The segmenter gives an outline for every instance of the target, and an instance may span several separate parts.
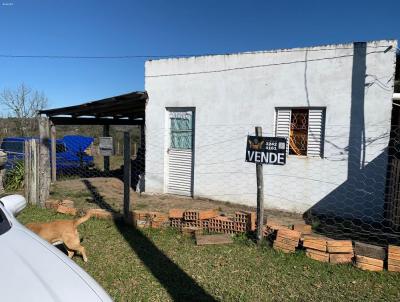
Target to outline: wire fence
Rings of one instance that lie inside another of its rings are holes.
[[[183,195],[256,207],[257,192],[255,165],[245,161],[247,135],[254,135],[254,125],[196,125],[192,132],[191,145],[178,155],[174,155],[172,146],[179,149],[176,134],[172,143],[169,128],[146,128],[145,146],[138,127],[111,126],[109,137],[112,137],[112,151],[107,157],[101,147],[101,139],[104,135],[102,128],[65,126],[57,128],[56,157],[57,180],[52,187],[52,199],[66,196],[84,203],[108,208],[117,211],[122,210],[123,174],[123,131],[131,134],[131,192],[160,193],[175,193],[170,184],[183,188]],[[285,166],[265,165],[264,170],[264,196],[267,220],[269,211],[280,211],[297,215],[313,226],[314,231],[339,239],[354,239],[381,244],[400,243],[400,129],[392,127],[385,122],[363,126],[333,125],[325,127],[319,156],[307,155],[307,136],[302,135],[303,155],[288,154]],[[8,191],[20,190],[23,184],[23,174],[20,167],[24,162],[23,139],[10,139],[4,136],[1,147],[7,154],[3,184]],[[261,125],[265,130],[263,136],[274,136],[274,125]],[[110,197],[113,190],[120,194],[112,200],[105,200],[105,191]],[[191,208],[196,208],[196,200],[188,199]],[[13,182],[20,182],[20,186],[13,186]]]

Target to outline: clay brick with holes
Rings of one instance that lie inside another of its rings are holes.
[[[223,220],[221,222],[221,226],[223,234],[224,233],[230,234],[234,234],[235,232],[235,222],[232,220],[228,218],[229,219]]]
[[[182,219],[178,218],[171,218],[170,221],[170,225],[171,227],[180,229],[182,227],[183,221]]]
[[[234,221],[238,223],[242,223],[246,224],[246,231],[255,231],[256,229],[256,214],[255,212],[239,211],[237,212],[235,212]]]
[[[246,223],[238,222],[235,221],[234,224],[235,232],[238,233],[245,233],[247,230],[247,225]]]
[[[226,224],[222,224],[225,222],[229,221],[229,218],[224,216],[218,216],[209,220],[209,226],[208,228],[210,232],[212,232],[223,233],[226,228]]]
[[[202,228],[202,229],[207,230],[209,225],[209,220],[200,220],[200,224]]]
[[[182,227],[201,227],[201,221],[199,220],[195,221],[183,221],[182,223]]]
[[[183,214],[183,219],[186,221],[195,221],[199,220],[199,211],[195,210],[185,210],[185,212]]]

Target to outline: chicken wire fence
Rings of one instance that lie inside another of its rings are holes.
[[[284,166],[264,165],[264,203],[267,220],[270,209],[294,213],[312,225],[314,230],[334,238],[357,239],[377,244],[400,243],[400,130],[383,123],[360,127],[345,125],[332,125],[324,128],[317,153],[312,134],[301,129],[289,132],[287,159]],[[255,164],[245,162],[246,142],[248,135],[254,135],[254,125],[196,125],[193,129],[183,123],[176,123],[171,128],[157,128],[147,127],[145,131],[146,137],[141,137],[139,126],[124,127],[110,126],[113,147],[113,151],[109,158],[109,168],[104,165],[105,158],[100,149],[100,138],[104,136],[102,127],[85,127],[57,126],[56,159],[57,181],[52,188],[75,190],[74,184],[78,182],[92,193],[85,199],[97,204],[103,199],[93,186],[95,180],[102,180],[103,190],[111,190],[113,186],[122,191],[123,185],[115,186],[114,179],[123,184],[123,133],[127,131],[131,134],[131,187],[133,191],[143,191],[147,193],[170,193],[241,204],[255,207],[257,195]],[[18,138],[8,142],[4,137],[1,147],[7,154],[3,183],[7,187],[7,178],[15,173],[24,162],[22,149],[11,150],[11,146],[23,145]],[[264,129],[263,136],[276,136],[275,125],[259,125]],[[78,198],[86,195],[80,186],[72,196]],[[192,200],[192,208],[196,208],[196,201]],[[301,128],[306,128],[300,123]]]

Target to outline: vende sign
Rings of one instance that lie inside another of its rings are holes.
[[[252,136],[248,136],[247,139],[246,157],[246,161],[254,163],[276,165],[285,165],[286,161],[286,145],[287,143],[286,138],[278,137],[266,137]]]

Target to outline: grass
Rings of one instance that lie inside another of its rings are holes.
[[[79,227],[80,233],[88,253],[89,263],[84,263],[80,257],[72,258],[101,284],[116,301],[169,301],[173,300],[190,301],[373,301],[400,301],[400,274],[386,272],[378,273],[361,271],[349,265],[334,265],[317,262],[307,258],[303,253],[288,255],[277,252],[268,246],[258,247],[244,236],[237,237],[232,245],[198,247],[193,240],[178,233],[174,229],[156,230],[148,229],[141,231],[109,221],[92,219]],[[48,221],[58,218],[71,218],[49,211],[28,206],[17,219],[24,223],[35,221]]]

